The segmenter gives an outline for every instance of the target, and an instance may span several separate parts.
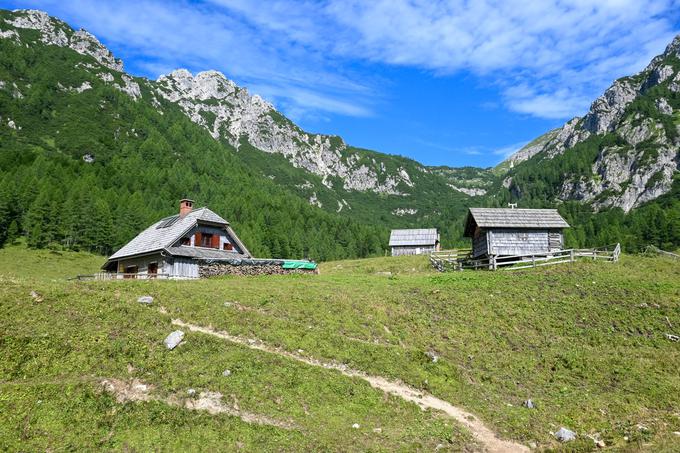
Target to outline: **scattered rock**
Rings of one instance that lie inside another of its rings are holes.
[[[576,436],[576,433],[564,427],[562,427],[553,435],[561,442],[567,442],[575,440]]]
[[[528,443],[529,448],[533,450],[534,449],[536,449],[538,445],[537,444],[537,443],[532,441]]]
[[[227,377],[231,375],[231,371],[229,369],[225,369],[222,373],[222,376]]]
[[[229,307],[233,305],[231,302],[224,302],[224,307]]]
[[[142,296],[137,299],[137,302],[142,304],[149,305],[153,302],[153,297],[151,296]]]
[[[44,299],[42,295],[37,292],[33,290],[30,292],[30,296],[34,299],[33,300],[37,302],[42,302]]]
[[[378,427],[379,428],[374,428],[372,431],[375,433],[379,434],[382,433],[382,429]],[[679,432],[678,434],[680,434]]]
[[[187,394],[190,396],[194,396],[196,394],[196,390],[192,388],[190,388],[187,390]]]
[[[436,353],[432,351],[428,351],[426,354],[431,360],[433,363],[437,363],[439,359],[439,357]]]
[[[184,337],[184,332],[180,330],[176,330],[171,333],[165,338],[164,343],[169,350],[171,350],[178,346],[182,341]]]
[[[94,155],[87,153],[82,156],[82,160],[86,163],[93,163],[95,162],[95,158]]]
[[[676,431],[674,432],[673,433],[673,434],[680,437],[680,431]]]
[[[353,429],[357,429],[361,426],[357,423],[354,423],[352,426]]]
[[[444,445],[440,443],[441,444],[437,444],[435,448],[435,451],[438,451],[444,448]]]
[[[524,401],[523,406],[529,409],[534,409],[535,407],[535,406],[531,399],[527,399],[529,400]]]
[[[668,340],[676,342],[680,341],[680,336],[675,335],[666,333],[665,335]]]
[[[603,440],[597,439],[594,440],[595,445],[599,448],[604,448],[606,447],[606,443]]]

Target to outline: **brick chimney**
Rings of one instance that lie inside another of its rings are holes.
[[[179,213],[180,219],[184,217],[192,211],[193,204],[193,200],[188,199],[184,199],[180,200],[180,208]]]

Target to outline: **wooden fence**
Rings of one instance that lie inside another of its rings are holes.
[[[150,274],[144,273],[126,273],[104,272],[97,272],[99,273],[78,275],[71,280],[108,280],[131,279],[141,279],[145,280],[154,279],[168,279],[172,277],[172,275],[163,273]]]
[[[589,249],[571,249],[556,251],[546,255],[536,255],[492,256],[476,259],[472,259],[470,249],[458,250],[447,250],[430,254],[430,260],[434,268],[442,272],[451,270],[480,269],[496,270],[500,269],[509,270],[514,270],[573,262],[577,259],[588,259],[614,262],[618,261],[621,251],[620,243],[611,246]]]

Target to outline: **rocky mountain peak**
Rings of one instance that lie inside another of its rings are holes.
[[[57,19],[53,18],[43,11],[35,10],[13,10],[13,18],[5,20],[4,23],[18,29],[28,29],[37,30],[40,34],[40,39],[44,44],[70,48],[83,55],[88,55],[92,57],[104,66],[115,71],[123,72],[123,65],[121,60],[115,58],[113,54],[94,36],[83,29],[74,32],[68,25]]]
[[[548,159],[570,152],[572,148],[594,136],[613,135],[618,144],[602,148],[593,163],[591,178],[583,175],[565,179],[559,199],[565,200],[574,199],[593,203],[594,208],[618,207],[628,211],[671,190],[674,173],[678,171],[680,143],[680,123],[675,113],[680,111],[680,103],[674,93],[680,93],[680,34],[666,48],[664,53],[654,58],[646,68],[634,76],[619,78],[599,97],[595,100],[584,117],[571,120],[562,127],[534,141],[509,158],[507,163],[515,165],[536,156]]]
[[[194,77],[187,69],[180,69],[157,78],[158,93],[170,101],[177,103],[192,120],[208,129],[214,138],[226,140],[236,148],[240,148],[242,140],[246,140],[254,147],[269,153],[281,154],[295,166],[320,176],[327,187],[332,187],[331,178],[341,178],[344,190],[372,191],[380,193],[401,194],[397,187],[402,183],[407,187],[413,186],[410,176],[403,168],[389,174],[377,161],[370,166],[355,155],[347,153],[348,147],[341,138],[305,132],[275,109],[273,105],[257,95],[252,95],[219,72],[214,70],[197,73]]]

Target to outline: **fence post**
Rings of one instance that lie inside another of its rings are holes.
[[[575,249],[571,249],[570,252],[570,261],[573,262],[575,261],[574,250]]]
[[[533,267],[536,267],[535,257],[536,256],[532,255],[532,263]]]

